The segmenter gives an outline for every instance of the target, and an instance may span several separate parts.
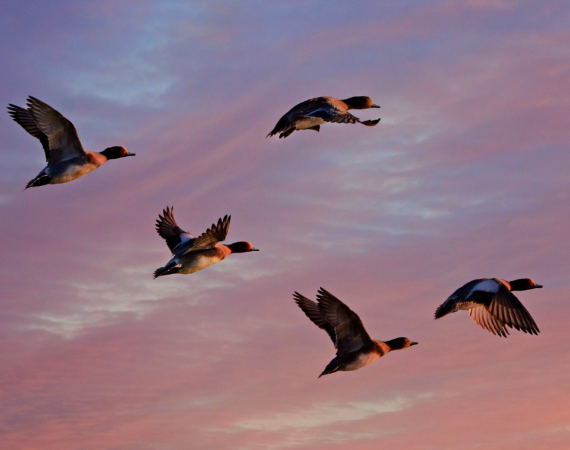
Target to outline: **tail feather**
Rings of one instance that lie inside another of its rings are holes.
[[[320,374],[318,378],[319,378],[325,375],[331,374],[336,372],[340,370],[341,365],[340,364],[337,360],[337,358],[334,358],[326,367],[324,371]]]
[[[156,269],[154,273],[153,279],[155,279],[161,276],[163,276],[178,273],[181,266],[180,264],[176,264],[175,262],[172,262],[163,267]]]
[[[439,319],[443,317],[456,311],[455,307],[456,305],[454,301],[448,301],[454,299],[448,299],[441,305],[437,308],[434,315],[435,319]]]
[[[25,190],[31,187],[37,187],[45,185],[50,184],[51,178],[48,174],[42,172],[35,178],[28,182],[24,190]]]
[[[295,127],[293,127],[281,132],[279,136],[279,139],[288,137],[291,134],[295,131]]]

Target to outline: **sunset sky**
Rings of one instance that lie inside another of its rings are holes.
[[[4,0],[0,5],[1,104],[24,105],[28,94],[47,102],[74,123],[85,148],[93,152],[121,144],[138,156],[113,161],[72,183],[22,190],[46,165],[41,144],[3,113],[0,161],[0,449],[5,450],[337,450],[566,450],[570,448],[570,4],[566,0],[300,1],[208,1],[60,0],[56,2]],[[292,300],[294,290],[312,299],[321,285],[358,313],[372,338],[383,340],[406,336],[420,345],[393,353],[360,370],[317,378],[336,352],[327,334],[312,324]],[[538,337],[513,330],[506,340],[483,330],[463,311],[435,321],[433,312],[454,290],[471,280],[484,277],[532,278],[545,288],[516,294],[541,328]],[[173,204],[178,225],[197,236],[226,214],[233,215],[227,242],[250,241],[260,252],[233,255],[223,262],[192,275],[174,275],[152,280],[153,271],[171,259],[170,251],[155,230],[155,221],[166,206]],[[353,112],[363,120],[383,118],[377,126],[325,124],[320,132],[298,131],[286,139],[265,138],[282,114],[304,99],[323,95],[341,98],[367,94],[382,108]]]

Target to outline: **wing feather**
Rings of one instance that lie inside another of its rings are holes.
[[[336,334],[332,325],[328,323],[323,315],[320,310],[317,303],[308,299],[297,292],[293,294],[294,299],[297,304],[309,319],[317,326],[327,332],[336,348],[337,348],[337,341]]]
[[[539,331],[538,327],[529,312],[513,293],[505,286],[501,283],[501,287],[488,307],[490,313],[501,320],[506,325],[526,333],[538,335]]]
[[[372,342],[371,338],[366,331],[361,320],[358,315],[342,302],[321,287],[317,295],[318,307],[326,321],[332,325],[336,334],[338,351],[337,355],[343,355],[357,350]]]
[[[175,254],[174,249],[182,243],[188,243],[193,241],[196,238],[188,232],[181,229],[177,224],[174,218],[173,211],[173,207],[168,206],[163,211],[163,215],[159,215],[159,219],[156,220],[156,231],[166,242],[172,253]]]
[[[231,216],[226,215],[223,219],[220,218],[216,224],[212,224],[211,228],[195,239],[193,243],[192,247],[185,249],[179,248],[175,248],[175,252],[184,254],[193,251],[202,250],[212,248],[219,242],[221,242],[225,240],[227,236],[231,219]]]
[[[33,117],[28,110],[13,104],[9,104],[8,109],[9,115],[31,135],[40,141],[44,150],[46,161],[49,162],[49,141],[47,135],[40,130],[34,121]]]
[[[471,317],[478,325],[496,335],[505,337],[509,334],[507,329],[503,323],[496,318],[492,316],[490,312],[483,306],[478,307],[468,310]]]
[[[61,114],[53,108],[45,103],[31,96],[27,100],[28,110],[32,117],[34,122],[41,132],[47,136],[49,145],[49,164],[53,164],[59,162],[87,155],[80,141],[75,128],[73,124]]]

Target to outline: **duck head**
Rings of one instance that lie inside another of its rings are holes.
[[[129,156],[135,156],[135,154],[133,153],[129,153],[125,147],[119,146],[112,146],[114,147],[107,148],[103,151],[99,153],[103,155],[109,160],[112,159],[116,159]]]
[[[380,108],[380,106],[376,105],[369,97],[365,96],[357,96],[346,99],[342,100],[342,101],[349,106],[347,109],[361,109],[376,108]]]
[[[521,291],[533,289],[537,288],[541,288],[544,286],[536,284],[533,279],[527,278],[523,278],[525,279],[519,279],[511,281],[509,283],[511,287],[511,291]]]
[[[398,337],[400,338],[393,339],[385,342],[390,348],[392,350],[398,350],[410,347],[411,346],[416,345],[419,343],[410,341],[408,338],[404,337]]]
[[[230,244],[227,246],[232,252],[233,253],[241,253],[255,251],[259,251],[259,249],[257,249],[253,248],[252,244],[248,242],[237,242],[235,243]]]

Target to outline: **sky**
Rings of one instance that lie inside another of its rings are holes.
[[[6,114],[0,122],[0,249],[0,442],[5,450],[359,449],[410,450],[567,450],[570,446],[570,356],[568,352],[570,305],[570,177],[570,4],[565,1],[464,0],[400,1],[201,1],[65,0],[54,2],[5,0],[0,5],[1,103],[24,106],[28,94],[47,102],[75,124],[84,147],[91,152],[122,144],[137,157],[115,160],[71,183],[23,190],[45,165],[42,147]],[[336,353],[328,336],[307,319],[291,298],[294,290],[313,299],[322,286],[358,313],[372,338],[383,340],[406,336],[420,345],[390,354],[360,370],[316,378]],[[532,278],[545,288],[517,293],[541,330],[537,337],[513,330],[506,340],[477,326],[465,311],[434,321],[433,312],[453,291],[469,281],[481,277]],[[152,278],[153,271],[170,260],[170,251],[155,230],[155,221],[166,206],[174,206],[177,224],[197,236],[226,214],[233,215],[227,242],[250,241],[260,252],[239,254],[195,274]],[[367,94],[382,108],[354,112],[362,120],[382,118],[378,126],[325,124],[320,132],[298,131],[286,139],[264,138],[283,114],[302,100],[323,95],[341,98]]]

